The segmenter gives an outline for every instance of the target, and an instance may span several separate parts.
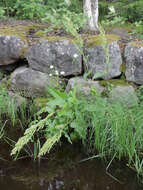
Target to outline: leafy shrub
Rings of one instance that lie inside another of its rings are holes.
[[[108,26],[109,24],[109,26],[114,25],[121,25],[125,23],[126,19],[126,18],[119,16],[114,7],[115,6],[110,6],[112,7],[108,7],[108,11],[109,10],[107,15],[105,17],[106,19],[102,21],[102,23],[104,26]]]
[[[126,20],[131,23],[141,21],[143,20],[143,1],[141,0],[134,0],[136,1],[128,0],[122,0],[113,2],[111,1],[110,3],[104,0],[100,2],[99,3],[99,8],[100,20],[105,20],[106,23],[106,16],[109,15],[109,10],[107,9],[113,5],[116,11],[116,17],[120,17]]]
[[[82,0],[71,0],[73,1],[69,0],[54,0],[50,1],[52,0],[47,0],[45,4],[47,5],[48,10],[54,10],[52,9],[57,10],[58,10],[62,12],[63,7],[64,8],[68,8],[69,11],[77,13],[81,13],[82,11]]]
[[[87,21],[87,19],[85,15],[81,12],[79,12],[71,11],[68,5],[62,2],[61,2],[58,4],[58,8],[55,9],[51,8],[50,10],[49,6],[50,7],[48,4],[48,10],[45,17],[42,20],[52,24],[55,26],[59,27],[63,27],[64,25],[65,20],[64,18],[65,16],[69,18],[74,25],[74,27],[78,30],[84,26]]]
[[[138,38],[143,39],[143,21],[138,21],[140,22],[135,22],[133,26],[134,26],[134,29],[132,31],[133,36],[135,34]]]
[[[107,2],[103,1],[99,1],[99,17],[100,21],[103,20],[107,19],[106,18],[106,14],[107,15],[109,11],[108,8],[109,4]]]
[[[14,6],[14,8],[16,11],[16,15],[17,17],[25,19],[25,18],[28,19],[39,19],[44,17],[46,12],[46,7],[42,4],[43,0],[37,0],[39,1],[32,0],[26,1],[28,0],[17,0],[17,1]]]
[[[0,7],[0,18],[3,19],[5,18],[5,11],[3,7]]]
[[[44,17],[45,17],[46,13],[52,14],[50,13],[54,10],[55,10],[63,14],[64,12],[65,14],[66,9],[71,12],[77,13],[77,14],[82,12],[82,1],[80,0],[71,0],[73,1],[67,0],[28,0],[30,1],[24,0],[12,0],[14,1],[8,0],[2,1],[0,0],[0,8],[1,6],[0,14],[1,16],[5,16],[9,17],[11,16],[24,19],[40,19]]]
[[[127,20],[133,23],[134,22],[140,21],[142,20],[143,22],[143,1],[141,0],[138,0],[134,1],[125,5],[123,10],[120,10],[120,14],[124,17],[128,19]]]

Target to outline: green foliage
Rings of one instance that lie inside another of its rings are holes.
[[[37,19],[35,18],[39,19],[44,17],[46,13],[46,7],[42,4],[43,0],[37,0],[39,1],[32,0],[26,1],[28,0],[17,0],[17,1],[14,6],[14,8],[16,11],[16,16],[20,18],[33,19]]]
[[[59,141],[63,135],[71,144],[73,139],[74,140],[80,139],[87,152],[94,155],[97,152],[105,158],[113,158],[115,157],[119,159],[126,158],[129,166],[137,170],[138,174],[142,174],[143,170],[142,163],[143,137],[143,106],[142,102],[139,104],[131,108],[128,108],[122,104],[118,103],[110,104],[107,100],[107,98],[100,97],[95,90],[91,90],[92,98],[88,99],[84,97],[80,96],[80,98],[77,97],[76,88],[68,93],[61,92],[55,89],[49,88],[49,92],[53,97],[47,104],[45,107],[40,110],[37,115],[38,117],[29,127],[25,132],[23,137],[20,138],[13,149],[11,154],[14,155],[18,154],[27,143],[34,139],[35,135],[38,133],[45,137],[46,141],[40,149],[38,155],[40,157],[49,152],[54,145]],[[43,113],[45,116],[45,112],[48,115],[43,118]]]
[[[66,94],[64,93],[51,88],[49,88],[49,91],[54,98],[55,99],[48,102],[46,107],[41,110],[38,114],[39,115],[38,120],[34,121],[34,125],[32,121],[32,123],[29,128],[25,131],[24,136],[20,138],[15,147],[12,151],[12,155],[20,152],[24,145],[28,143],[33,137],[35,133],[44,128],[45,128],[44,133],[47,140],[41,149],[39,153],[39,156],[41,156],[47,152],[51,151],[50,150],[56,142],[60,140],[61,136],[64,135],[71,142],[70,138],[68,134],[68,126],[73,119],[75,115],[71,112],[74,112],[74,109],[76,105],[75,93]],[[45,112],[48,112],[48,116],[43,119],[39,116]]]
[[[136,1],[128,0],[121,0],[113,2],[111,1],[110,3],[104,0],[104,1],[99,2],[99,6],[100,20],[105,20],[106,22],[106,15],[109,15],[111,19],[111,15],[109,13],[109,7],[113,6],[115,9],[116,15],[116,19],[118,18],[119,21],[119,18],[123,20],[125,19],[127,21],[133,23],[133,22],[137,22],[143,20],[143,1],[141,0],[134,0]]]
[[[109,10],[108,9],[109,3],[108,3],[105,1],[99,1],[99,17],[100,21],[107,19],[104,17],[108,14]]]
[[[54,28],[56,25],[56,27],[60,27],[60,28],[64,27],[65,29],[65,17],[70,19],[69,20],[75,25],[73,26],[75,27],[77,31],[84,26],[87,21],[87,20],[86,16],[82,13],[77,13],[69,11],[66,7],[62,7],[61,9],[56,10],[52,10],[48,12],[47,11],[46,17],[42,19],[44,22],[48,22],[52,24],[53,24]]]
[[[135,22],[133,26],[134,28],[131,33],[134,35],[136,35],[138,38],[143,39],[143,21],[138,21],[140,22]]]
[[[81,13],[82,11],[82,0],[54,0],[50,1],[52,0],[47,0],[46,3],[46,4],[48,8],[48,10],[54,10],[52,9],[57,10],[58,10],[58,12],[64,13],[67,11],[67,7],[69,11],[77,13]]]
[[[124,2],[124,4],[122,6],[124,5],[124,9],[122,10],[120,10],[120,14],[124,17],[127,18],[128,21],[132,22],[143,21],[143,1],[141,0],[135,0],[137,1],[132,1]]]
[[[0,18],[3,19],[5,18],[5,11],[3,7],[0,7]]]
[[[4,114],[5,116],[5,114],[10,118],[11,118],[13,124],[15,121],[15,110],[14,106],[13,102],[14,103],[12,99],[8,96],[8,92],[6,88],[2,86],[0,86],[0,116],[1,120]]]
[[[121,25],[123,25],[125,23],[126,19],[126,18],[119,15],[118,14],[115,9],[114,6],[110,6],[109,8],[108,6],[108,10],[109,10],[107,15],[105,16],[105,20],[102,21],[102,24],[106,26],[111,25],[109,26],[114,25],[118,25],[116,24]]]
[[[5,85],[1,83],[0,88],[0,121],[1,119],[0,127],[3,126],[6,120],[10,120],[12,125],[14,126],[17,122],[21,120],[21,123],[25,124],[31,121],[32,118],[35,110],[36,113],[36,109],[35,106],[31,103],[29,103],[29,107],[27,110],[27,106],[26,101],[23,101],[19,107],[18,103],[17,96],[12,96],[14,95],[9,94],[8,90]],[[29,119],[26,119],[27,118]]]
[[[24,0],[12,0],[14,1],[8,0],[4,0],[6,1],[0,0],[0,14],[2,19],[5,16],[9,17],[11,16],[20,18],[25,19],[41,19],[46,17],[46,13],[48,18],[48,19],[53,20],[49,15],[53,14],[53,12],[56,12],[59,17],[58,20],[60,19],[62,15],[67,14],[71,17],[75,17],[77,20],[81,17],[80,14],[82,11],[82,1],[80,0],[71,0],[73,1],[67,0],[28,0],[30,1]],[[79,14],[79,18],[78,17]]]

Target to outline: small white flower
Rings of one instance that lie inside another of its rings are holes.
[[[53,69],[55,67],[52,65],[50,65],[50,69]]]
[[[63,75],[66,73],[63,71],[61,71],[60,74]]]
[[[73,57],[76,58],[78,57],[78,54],[74,54]]]
[[[49,76],[51,77],[52,75],[50,72]]]
[[[5,40],[6,38],[6,40],[10,40],[10,36],[6,36]]]
[[[60,73],[56,70],[55,73],[57,75]]]

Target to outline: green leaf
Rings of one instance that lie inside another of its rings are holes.
[[[63,99],[63,100],[67,98],[67,94],[64,92],[60,92],[60,91],[50,87],[48,87],[48,90],[49,92],[54,98],[59,99]]]

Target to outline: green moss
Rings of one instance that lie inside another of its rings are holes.
[[[46,25],[34,24],[31,24],[27,25],[20,25],[12,26],[8,26],[1,28],[0,29],[0,35],[2,35],[7,36],[5,35],[12,36],[16,36],[20,37],[20,39],[27,42],[28,40],[27,36],[29,33],[29,31],[34,30],[39,30],[47,27]]]
[[[120,86],[127,86],[131,83],[126,81],[127,80],[114,79],[112,80],[105,80],[99,81],[99,84],[104,87],[107,87],[107,85],[112,85],[113,87]]]
[[[141,41],[134,41],[130,43],[132,46],[139,47],[143,47],[143,42]]]
[[[42,30],[40,30],[34,34],[34,36],[41,37],[45,37],[46,36],[46,32]]]
[[[66,40],[72,43],[76,43],[76,41],[72,38],[67,37],[53,36],[49,36],[45,37],[39,39],[41,40],[46,40],[50,42],[54,42],[59,41]]]
[[[92,35],[94,36],[89,36],[85,41],[87,47],[91,47],[99,45],[105,44],[106,42],[104,38],[105,37],[103,37],[100,35]],[[107,43],[110,44],[115,41],[121,40],[121,37],[116,35],[106,35]]]
[[[126,70],[126,66],[123,62],[120,67],[120,71],[125,74]]]
[[[20,25],[12,26],[8,26],[1,28],[0,29],[0,35],[7,36],[16,36],[20,38],[25,44],[25,47],[21,49],[22,58],[24,57],[25,53],[26,53],[28,48],[28,44],[30,43],[29,40],[32,40],[27,37],[30,31],[34,31],[42,29],[47,27],[46,25],[34,24],[30,24],[28,25]]]

